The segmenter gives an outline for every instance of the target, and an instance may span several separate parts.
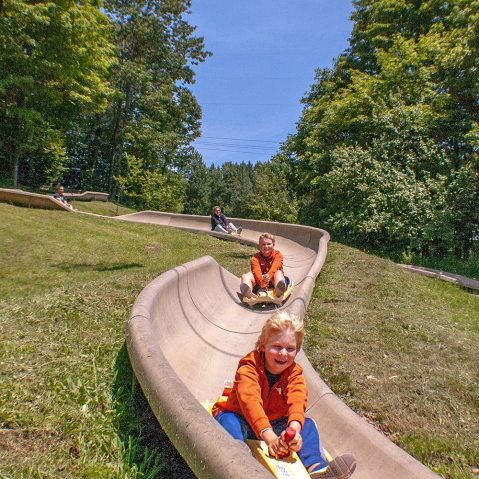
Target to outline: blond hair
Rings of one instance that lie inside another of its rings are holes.
[[[275,244],[275,238],[272,234],[265,232],[266,233],[262,233],[259,237],[258,243],[261,244],[261,241],[264,239],[270,239],[273,243],[274,246]]]
[[[274,314],[266,320],[255,346],[256,350],[260,351],[272,335],[277,332],[284,331],[292,331],[295,335],[297,352],[301,349],[305,335],[304,322],[298,315],[284,311],[281,311]]]

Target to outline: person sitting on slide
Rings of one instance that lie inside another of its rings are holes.
[[[64,189],[63,185],[59,185],[61,184],[57,185],[57,190],[53,197],[62,203],[70,208],[73,208],[71,204],[67,201],[67,199],[64,195]]]
[[[295,450],[312,479],[348,479],[356,469],[356,459],[353,454],[348,453],[337,456],[330,463],[324,457],[317,425],[313,419],[305,417],[308,393],[302,367],[294,361],[302,346],[305,334],[303,320],[297,315],[283,311],[275,314],[266,320],[254,349],[239,361],[232,388],[224,392],[225,397],[216,402],[211,410],[216,421],[224,427],[234,439],[243,442],[249,439],[262,439],[267,444],[269,455],[279,457],[287,455]],[[294,430],[294,437],[288,441],[286,437],[288,427]]]
[[[257,293],[266,291],[269,288],[274,287],[276,297],[281,297],[286,290],[287,286],[283,270],[283,256],[280,251],[275,249],[275,239],[273,235],[269,233],[262,233],[259,238],[259,252],[254,255],[251,259],[251,271],[242,275],[241,279],[240,290],[241,294],[248,298],[255,298]]]
[[[242,230],[242,227],[237,228],[234,224],[230,222],[226,216],[221,212],[221,208],[218,206],[213,206],[213,213],[211,216],[211,230],[214,231],[223,233],[230,234],[234,233],[241,234]]]

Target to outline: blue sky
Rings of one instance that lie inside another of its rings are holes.
[[[202,137],[194,143],[208,167],[213,163],[218,166],[226,161],[241,162],[268,161],[289,133],[294,133],[302,110],[300,100],[313,84],[315,68],[332,67],[335,58],[347,48],[352,26],[349,18],[353,8],[351,0],[193,0],[192,13],[188,18],[189,23],[197,26],[196,35],[204,37],[206,48],[214,54],[196,68],[196,82],[191,88],[203,110]]]

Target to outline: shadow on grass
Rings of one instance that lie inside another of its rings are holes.
[[[124,263],[110,264],[100,263],[94,264],[78,263],[76,264],[68,263],[51,264],[50,267],[56,268],[65,271],[95,271],[100,272],[121,270],[142,267],[145,265],[138,263]]]
[[[126,450],[130,450],[129,458],[131,467],[135,467],[144,474],[145,479],[158,479],[162,478],[177,479],[195,479],[195,476],[162,429],[152,411],[134,375],[128,355],[125,342],[117,355],[115,366],[115,380],[113,386],[113,395],[119,420],[118,425],[118,435]]]

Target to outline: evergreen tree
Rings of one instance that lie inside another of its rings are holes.
[[[187,189],[184,209],[184,213],[200,215],[209,215],[212,207],[211,198],[211,180],[208,169],[200,155],[196,154],[190,164],[186,173]]]

